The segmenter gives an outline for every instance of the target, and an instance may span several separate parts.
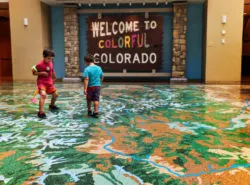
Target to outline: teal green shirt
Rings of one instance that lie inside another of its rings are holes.
[[[84,75],[83,73],[84,78],[88,78],[89,80],[88,86],[90,87],[93,86],[101,86],[101,77],[103,76],[103,72],[101,68],[102,67],[100,67],[96,65],[92,65],[87,67],[86,67],[84,71]]]

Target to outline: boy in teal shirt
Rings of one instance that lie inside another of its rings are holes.
[[[104,79],[103,74],[102,68],[94,64],[94,58],[91,56],[85,56],[84,59],[85,63],[87,66],[84,71],[84,93],[86,96],[87,103],[88,109],[88,116],[92,116],[96,118],[98,118],[99,99],[100,95],[100,91],[101,83],[103,80]],[[94,113],[92,113],[91,104],[92,101],[94,104]]]

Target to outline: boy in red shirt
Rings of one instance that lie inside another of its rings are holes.
[[[37,88],[38,86],[40,96],[39,107],[38,117],[44,119],[46,118],[46,115],[43,110],[44,110],[44,104],[48,93],[52,95],[51,103],[49,106],[50,110],[58,110],[58,107],[54,105],[58,96],[58,95],[54,86],[54,82],[56,79],[56,74],[54,70],[52,61],[55,56],[54,52],[51,50],[45,49],[43,52],[43,57],[44,59],[35,66],[32,69],[32,73],[37,76]]]

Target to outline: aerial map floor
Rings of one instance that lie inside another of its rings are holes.
[[[29,103],[36,88],[34,84],[16,83],[0,85],[0,185],[111,185],[250,185],[250,104],[248,100],[250,96],[250,86],[202,85],[142,85],[138,84],[128,85],[105,84],[102,89],[100,109],[101,114],[99,119],[90,118],[86,116],[86,105],[85,98],[82,92],[82,84],[56,84],[60,96],[57,103],[61,110],[57,112],[48,112],[49,99],[46,104],[47,120],[41,120],[36,117],[38,103]]]

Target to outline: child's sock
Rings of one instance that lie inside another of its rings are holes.
[[[49,105],[49,109],[52,110],[58,110],[59,108],[57,106],[53,105]]]
[[[99,114],[98,111],[97,113],[93,113],[93,116],[94,118],[98,118]]]
[[[46,118],[46,114],[42,111],[39,111],[38,113],[38,117],[44,119]]]
[[[92,111],[90,110],[88,110],[88,116],[92,116]]]

